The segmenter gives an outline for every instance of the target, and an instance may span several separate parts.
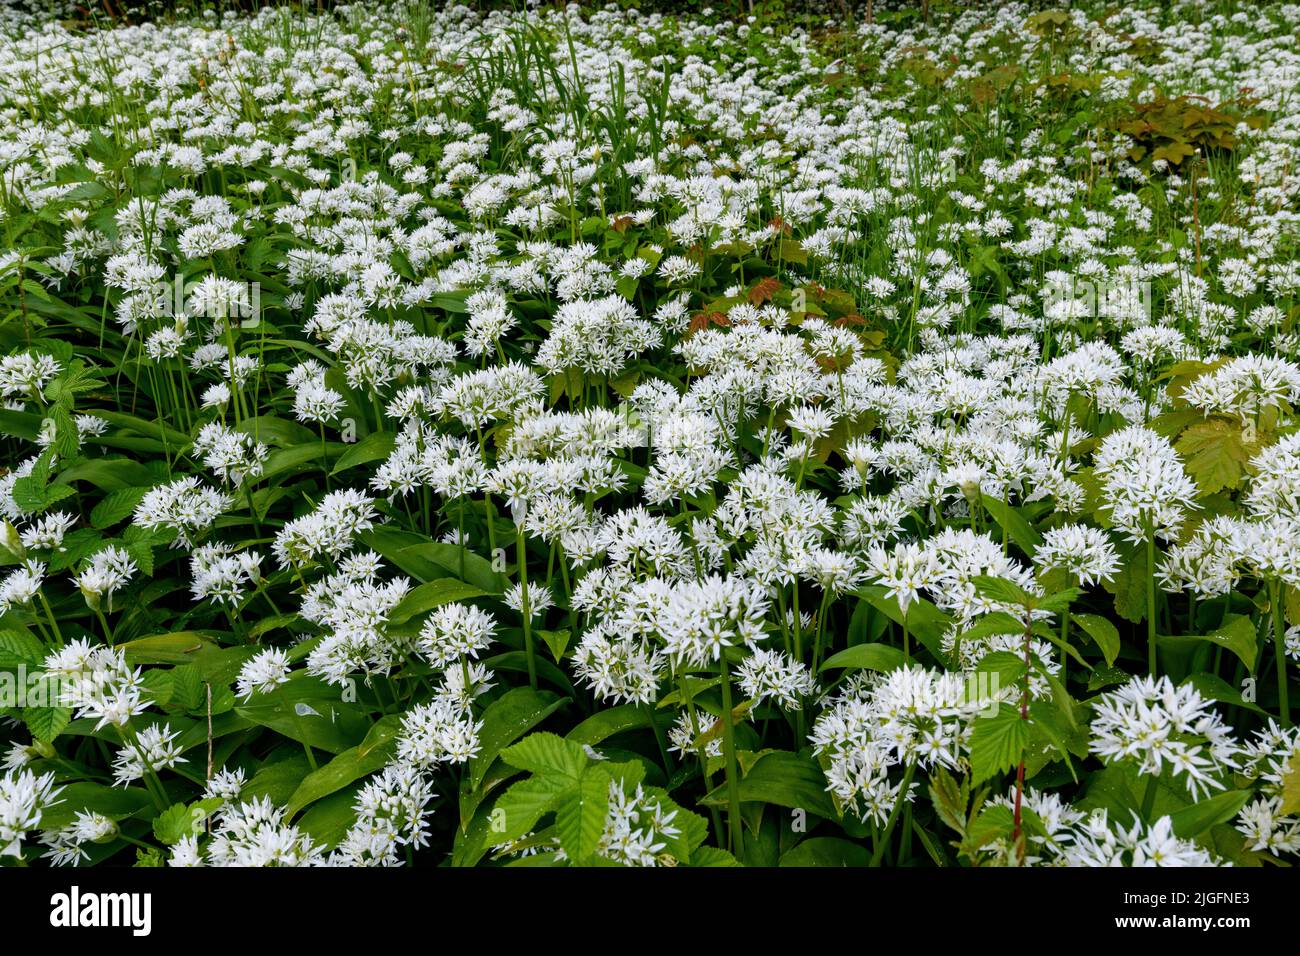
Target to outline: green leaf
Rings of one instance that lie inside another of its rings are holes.
[[[1251,790],[1235,790],[1221,793],[1175,812],[1170,815],[1173,830],[1176,836],[1185,839],[1195,838],[1211,827],[1232,820],[1251,798],[1252,794]]]
[[[1023,634],[1025,630],[1024,623],[1008,612],[1000,611],[995,611],[979,616],[971,627],[959,633],[957,637],[958,642],[974,639],[979,639],[992,636],[1010,634]]]
[[[401,728],[401,718],[397,715],[386,715],[373,725],[361,744],[343,752],[305,777],[289,799],[286,812],[290,818],[310,804],[343,788],[361,778],[382,770],[390,759],[396,737]]]
[[[220,798],[207,798],[188,805],[181,803],[174,804],[167,810],[158,815],[153,822],[153,834],[163,845],[172,846],[178,843],[185,837],[194,835],[200,832],[203,822],[212,812],[223,804],[224,800]]]
[[[871,853],[863,846],[837,837],[815,837],[804,840],[781,856],[778,866],[813,867],[865,867],[870,865]]]
[[[519,742],[501,751],[500,756],[509,765],[538,774],[558,776],[576,780],[590,760],[581,745],[548,732],[538,732],[530,735]]]
[[[488,770],[501,751],[544,720],[568,701],[552,693],[522,687],[513,689],[491,703],[482,714],[482,726],[479,733],[480,752],[470,761],[468,772],[470,790],[478,790]]]
[[[393,609],[388,616],[390,624],[399,625],[418,615],[446,604],[487,596],[487,592],[463,581],[452,578],[442,578],[419,585],[413,589]]]
[[[328,849],[334,848],[345,839],[356,818],[355,797],[362,784],[354,783],[339,791],[313,802],[296,821],[296,826],[315,841]]]
[[[396,436],[391,432],[373,432],[348,447],[335,464],[332,474],[337,474],[355,466],[389,458],[395,446]]]
[[[258,441],[273,447],[284,448],[315,444],[319,452],[319,435],[310,428],[293,420],[283,419],[273,415],[264,415],[242,420],[234,429],[247,435]]]
[[[470,841],[477,835],[484,845],[498,846],[514,842],[534,830],[539,820],[547,813],[552,811],[564,797],[577,788],[578,778],[539,775],[514,783],[498,800],[483,821],[482,833],[471,835]],[[462,858],[473,862],[482,851],[466,845],[462,851]]]
[[[542,629],[538,629],[535,633],[540,636],[550,651],[554,660],[558,663],[562,661],[570,639],[571,635],[569,630],[557,631]]]
[[[309,678],[291,680],[268,693],[254,696],[250,701],[234,708],[236,714],[291,739],[338,755],[359,744],[371,728],[371,722],[358,704],[340,701],[339,690]]]
[[[805,810],[822,818],[834,820],[840,816],[826,789],[826,778],[821,768],[811,757],[784,751],[769,751],[762,754],[742,778],[739,785],[741,802],[755,802]],[[706,805],[723,806],[728,802],[727,787],[723,783],[700,801]]]
[[[1029,606],[1033,604],[1034,600],[1033,596],[1014,583],[1004,578],[984,575],[976,575],[971,580],[978,594],[988,600],[1015,606]]]
[[[623,704],[611,708],[598,710],[575,727],[566,735],[567,739],[579,744],[594,746],[616,734],[650,726],[650,718],[644,705],[635,704]]]
[[[46,706],[47,707],[27,707],[22,710],[22,718],[32,735],[37,739],[46,743],[52,743],[71,721],[72,712],[70,708]]]
[[[60,829],[73,823],[79,812],[96,812],[116,821],[135,816],[153,804],[148,791],[142,788],[124,788],[84,781],[78,781],[63,786],[57,803],[41,811],[41,829]]]
[[[693,867],[738,867],[742,865],[731,853],[716,847],[708,846],[699,846],[691,855],[689,865]]]
[[[133,487],[109,492],[95,507],[91,513],[91,526],[96,529],[103,530],[131,516],[148,489],[144,487]]]
[[[1256,703],[1244,699],[1242,691],[1215,674],[1200,672],[1190,676],[1181,683],[1190,685],[1205,698],[1243,708],[1265,717],[1270,715]]]
[[[1018,510],[1003,500],[989,497],[981,497],[979,503],[1007,533],[1010,539],[1031,559],[1042,542],[1042,536]]]
[[[1137,624],[1145,619],[1147,611],[1148,558],[1146,544],[1126,542],[1117,547],[1120,564],[1119,570],[1111,580],[1103,582],[1103,588],[1114,596],[1114,605],[1119,617]]]
[[[1093,641],[1101,651],[1107,666],[1112,666],[1120,650],[1121,640],[1118,630],[1107,618],[1092,614],[1072,614],[1071,618]]]
[[[1018,711],[1011,705],[1003,703],[995,716],[977,718],[974,722],[971,737],[971,775],[973,783],[980,783],[1017,766],[1022,758],[1029,738],[1027,722],[1022,720]]]
[[[1292,752],[1282,779],[1282,798],[1279,815],[1288,816],[1300,814],[1300,749]]]
[[[1239,486],[1246,464],[1260,451],[1259,442],[1246,442],[1239,422],[1225,416],[1215,416],[1186,428],[1174,447],[1186,458],[1186,470],[1197,483],[1202,496],[1209,495],[1226,488],[1234,489]]]
[[[855,645],[837,653],[828,658],[821,666],[822,671],[833,669],[867,669],[880,672],[887,672],[902,666],[905,662],[901,649],[881,643]]]
[[[241,802],[266,797],[278,806],[284,806],[310,770],[310,765],[300,747],[289,750],[283,749],[274,753],[257,771],[240,792]]]
[[[1232,615],[1228,623],[1214,631],[1201,635],[1157,636],[1157,645],[1172,647],[1188,647],[1200,642],[1207,642],[1229,650],[1240,659],[1250,673],[1254,673],[1258,647],[1256,631],[1253,619],[1246,615]]]
[[[992,686],[988,688],[988,694],[976,681],[976,687],[971,689],[978,691],[978,700],[997,695],[1002,688],[1015,686],[1024,677],[1026,666],[1022,654],[1010,651],[992,651],[984,655],[976,664],[975,673],[995,675]]]
[[[941,767],[932,773],[929,790],[932,803],[940,820],[960,835],[964,835],[967,827],[967,810],[970,796],[968,782],[964,780],[960,786],[952,775]]]
[[[330,459],[339,454],[349,446],[334,442],[325,443],[324,448],[318,440],[311,443],[273,450],[267,457],[260,480],[269,483],[274,479],[300,471],[311,470],[321,467],[323,462],[327,466]]]
[[[584,774],[575,789],[557,806],[555,825],[556,833],[571,865],[583,865],[594,855],[603,832],[608,806],[611,777],[601,768],[592,768],[592,772]]]
[[[218,646],[212,639],[197,631],[182,631],[139,638],[118,646],[125,653],[128,663],[137,666],[143,664],[183,664],[193,662],[198,654],[206,649],[214,649]]]
[[[930,602],[922,598],[915,598],[909,603],[906,615],[906,627],[940,662],[946,662],[947,656],[943,649],[943,638],[952,623],[950,617]],[[888,596],[885,588],[873,585],[860,588],[857,593],[874,607],[900,626],[904,625],[904,616],[896,598]]]
[[[0,631],[0,669],[16,669],[20,666],[27,667],[40,664],[46,655],[46,649],[40,640],[29,632],[10,628]]]

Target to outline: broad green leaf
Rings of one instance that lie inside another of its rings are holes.
[[[337,474],[349,468],[376,461],[385,460],[391,455],[395,446],[396,436],[391,432],[373,432],[351,445],[338,459],[332,473]]]
[[[216,649],[218,645],[209,637],[197,631],[183,631],[140,638],[118,645],[125,654],[129,664],[138,666],[144,664],[181,664],[193,662],[197,655],[206,649]]]
[[[833,669],[866,669],[882,672],[887,672],[903,665],[904,661],[901,649],[881,643],[871,643],[852,646],[829,657],[821,666],[822,671]]]
[[[305,777],[288,801],[287,813],[290,818],[312,803],[337,791],[363,777],[382,770],[390,759],[395,739],[401,728],[401,718],[397,715],[386,715],[373,725],[361,744],[343,752]]]
[[[871,853],[865,846],[836,837],[815,837],[804,840],[781,856],[779,865],[786,867],[829,867],[833,868],[854,867],[865,867],[870,865]]]
[[[650,727],[650,719],[645,706],[634,704],[622,704],[610,708],[598,710],[575,727],[566,735],[566,739],[582,745],[595,746],[611,736],[631,730]],[[665,716],[658,719],[665,724],[671,719]]]
[[[78,781],[64,785],[60,793],[58,802],[42,811],[41,820],[42,829],[60,829],[74,823],[78,812],[96,812],[117,821],[132,817],[153,806],[148,791],[141,787],[118,787],[86,781]]]
[[[1019,510],[1000,499],[984,496],[979,499],[980,506],[987,510],[1001,528],[1005,529],[1009,538],[1031,559],[1042,542],[1042,536],[1022,514]]]
[[[1282,799],[1278,814],[1291,816],[1300,814],[1300,750],[1292,752],[1282,779]]]
[[[1252,794],[1250,790],[1233,790],[1220,793],[1171,814],[1171,820],[1174,833],[1179,837],[1185,839],[1193,839],[1211,827],[1232,820],[1251,798]]]
[[[1119,633],[1114,624],[1104,617],[1092,614],[1072,614],[1070,619],[1091,638],[1101,651],[1107,666],[1112,666],[1120,650],[1121,640]]]
[[[446,604],[487,596],[486,592],[466,582],[452,578],[443,578],[416,586],[393,608],[389,615],[389,624],[400,625],[414,617]]]
[[[1246,615],[1233,615],[1225,625],[1206,634],[1199,634],[1168,636],[1158,636],[1157,643],[1162,646],[1177,647],[1193,646],[1199,642],[1207,642],[1229,650],[1240,659],[1250,673],[1254,673],[1258,647],[1255,625],[1253,619]]]
[[[480,750],[469,763],[468,776],[471,790],[477,791],[491,765],[501,751],[544,720],[568,701],[552,693],[523,687],[513,689],[494,701],[483,711],[479,736]]]
[[[359,704],[341,701],[338,688],[326,687],[315,681],[292,680],[270,692],[255,696],[235,708],[236,713],[255,723],[269,728],[286,737],[338,755],[359,744],[370,729],[371,722]]]
[[[756,802],[776,805],[792,809],[804,809],[809,813],[827,819],[835,820],[840,816],[826,789],[826,778],[820,766],[810,757],[783,751],[770,751],[761,755],[742,778],[739,785],[741,802]],[[705,805],[724,806],[728,802],[727,787],[723,783],[701,800]]]

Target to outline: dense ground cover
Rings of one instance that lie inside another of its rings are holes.
[[[1300,329],[1299,6],[1142,2],[1056,11],[1016,4],[920,16],[886,6],[867,19],[676,16],[577,7],[511,15],[401,3],[92,26],[6,14],[0,45],[0,447],[0,613],[0,862],[78,864],[1256,865],[1291,861],[1300,849],[1300,737],[1291,720],[1300,637]]]

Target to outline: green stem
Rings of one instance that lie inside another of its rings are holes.
[[[1290,727],[1292,723],[1289,709],[1285,627],[1282,602],[1283,598],[1281,581],[1275,578],[1270,584],[1270,593],[1274,638],[1275,661],[1278,685],[1280,717],[1283,727]]]
[[[516,556],[521,586],[521,610],[523,621],[523,630],[530,686],[535,690],[538,685],[535,655],[531,623],[531,611],[526,562],[527,558],[524,535],[521,525],[516,524]]]
[[[1151,824],[1155,822],[1152,818],[1153,809],[1158,788],[1158,776],[1152,775],[1147,778],[1141,811],[1142,818],[1146,823]]]
[[[743,859],[743,823],[740,810],[739,777],[736,753],[730,670],[725,651],[720,657],[721,665],[724,744],[728,797],[728,817],[730,836],[730,850],[737,859]]]
[[[889,842],[900,813],[908,795],[916,765],[914,762],[907,765],[898,796],[887,820],[885,830],[876,844],[871,861],[871,866],[875,867],[879,866]]]
[[[1148,567],[1147,586],[1148,662],[1149,674],[1154,677],[1157,670],[1156,623],[1155,555],[1155,538],[1153,530],[1147,537],[1147,559]]]

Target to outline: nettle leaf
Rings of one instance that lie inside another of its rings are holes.
[[[1009,704],[1003,703],[995,716],[978,718],[974,721],[971,736],[971,775],[973,783],[980,783],[1017,766],[1022,758],[1029,739],[1028,722],[1022,719],[1017,709]]]
[[[577,778],[537,775],[513,784],[497,800],[487,817],[481,838],[488,846],[501,846],[513,843],[533,831],[540,820],[557,806],[561,799],[577,786]]]
[[[158,815],[153,822],[153,834],[164,845],[173,846],[186,837],[198,834],[208,816],[225,802],[222,798],[206,798],[189,805],[178,803]]]
[[[611,777],[604,768],[594,767],[584,774],[572,792],[561,802],[556,811],[555,826],[557,836],[571,864],[582,865],[594,855],[603,832],[605,818],[608,813]]]
[[[149,489],[144,487],[133,487],[109,492],[95,507],[91,513],[91,524],[94,529],[104,530],[131,516],[139,503]]]
[[[1018,606],[1031,606],[1034,600],[1033,596],[1018,585],[1004,578],[981,575],[977,575],[971,579],[979,595],[991,601]]]
[[[1019,683],[1026,673],[1026,666],[1023,656],[1019,653],[1011,651],[993,651],[986,654],[980,659],[975,668],[975,674],[988,674],[991,678],[986,682],[987,688],[980,686],[980,682],[976,680],[976,687],[981,699],[994,696],[1003,688],[1014,687]]]
[[[46,706],[23,708],[22,718],[32,735],[37,739],[46,743],[52,743],[71,722],[73,712],[70,708]]]
[[[30,667],[40,664],[47,652],[43,643],[31,632],[9,628],[0,631],[0,669],[16,669],[21,666]]]
[[[968,822],[968,809],[970,801],[970,780],[963,775],[960,783],[944,768],[938,767],[931,773],[929,790],[931,801],[940,820],[960,835],[964,835]]]
[[[1224,489],[1239,488],[1247,463],[1260,452],[1258,437],[1248,441],[1239,422],[1225,416],[1215,416],[1209,419],[1189,426],[1182,434],[1174,448],[1184,456],[1186,471],[1196,482],[1203,497]]]
[[[1022,634],[1025,629],[1024,623],[1008,612],[996,611],[978,617],[973,625],[957,635],[958,642],[992,636],[1010,634]]]
[[[501,751],[501,758],[512,766],[535,773],[559,776],[576,779],[589,759],[581,745],[547,732],[538,732],[530,735],[519,742]]]

